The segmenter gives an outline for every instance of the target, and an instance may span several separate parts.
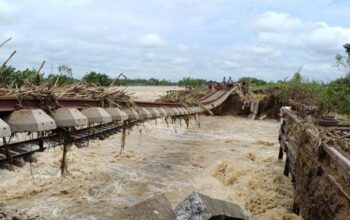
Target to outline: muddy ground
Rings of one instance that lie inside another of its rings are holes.
[[[259,219],[299,219],[290,212],[292,204],[293,192],[290,180],[282,175],[283,171],[283,162],[277,161],[278,147],[278,122],[270,120],[264,121],[254,121],[243,118],[230,116],[217,117],[211,116],[202,116],[200,129],[194,120],[189,128],[185,128],[183,122],[181,128],[179,123],[168,125],[160,120],[148,122],[144,126],[136,127],[127,136],[126,153],[123,157],[119,155],[121,135],[115,135],[103,141],[91,141],[89,148],[78,149],[74,146],[69,153],[69,168],[71,175],[66,178],[61,178],[59,169],[62,149],[56,148],[37,155],[38,162],[12,172],[0,170],[0,201],[23,210],[33,216],[39,215],[51,219],[112,219],[120,210],[164,191],[174,206],[195,190],[212,197],[225,200],[239,204],[249,214],[253,214]]]

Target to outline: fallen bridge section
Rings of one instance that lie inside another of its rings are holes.
[[[286,160],[284,172],[285,176],[291,176],[295,191],[294,206],[294,212],[301,214],[304,219],[348,219],[350,215],[350,153],[347,149],[347,144],[350,143],[349,135],[342,132],[350,132],[350,126],[337,126],[336,123],[331,123],[327,120],[327,127],[318,126],[311,122],[306,120],[302,120],[296,113],[287,108],[282,108],[281,113],[282,119],[279,138],[280,144],[279,160],[283,158],[283,154],[286,154]],[[328,134],[335,132],[344,134],[329,138]]]

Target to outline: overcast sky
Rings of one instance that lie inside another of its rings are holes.
[[[128,1],[112,0],[0,0],[0,42],[12,36],[13,40],[0,49],[0,61],[5,59],[16,48],[17,54],[9,63],[16,68],[38,68],[44,59],[47,63],[43,71],[48,74],[53,66],[53,73],[57,72],[57,65],[64,64],[70,66],[73,70],[75,77],[80,78],[87,72],[92,70],[109,74],[114,78],[121,72],[132,78],[140,77],[145,78],[151,77],[174,80],[187,76],[219,80],[225,75],[236,79],[242,76],[253,76],[267,80],[277,80],[289,77],[302,66],[302,74],[310,79],[331,80],[344,74],[335,67],[335,54],[344,52],[342,45],[350,42],[350,0],[319,0],[315,1],[305,0],[207,0],[132,0]]]

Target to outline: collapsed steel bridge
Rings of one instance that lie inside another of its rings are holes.
[[[177,103],[169,103],[153,102],[135,101],[136,106],[122,109],[106,105],[97,99],[60,98],[50,101],[32,98],[0,97],[0,137],[3,141],[0,145],[0,164],[22,166],[24,161],[29,162],[34,159],[30,156],[36,152],[41,152],[49,148],[58,146],[63,144],[64,138],[60,132],[60,128],[68,128],[74,143],[78,148],[86,145],[90,139],[103,139],[119,132],[123,129],[129,128],[145,121],[158,118],[175,117],[182,117],[187,118],[192,115],[204,113],[221,105],[229,96],[234,91],[232,90],[212,90],[206,96],[199,99],[199,105],[190,106]]]

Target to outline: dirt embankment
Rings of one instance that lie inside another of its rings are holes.
[[[238,92],[233,92],[223,104],[212,111],[217,115],[222,115],[245,116],[249,116],[254,114],[256,119],[263,118],[275,119],[279,118],[278,114],[280,109],[282,105],[279,102],[279,97],[272,93],[271,94],[259,93],[249,93],[245,95]]]
[[[284,121],[282,125],[279,139],[283,148],[287,155],[287,159],[285,173],[291,175],[295,191],[294,200],[295,201],[294,210],[302,215],[306,219],[349,219],[350,213],[350,185],[349,187],[350,174],[348,168],[343,165],[348,163],[350,155],[344,148],[342,151],[342,146],[337,145],[337,141],[325,140],[326,129],[315,126],[312,122],[300,120],[294,113],[284,110],[282,115]],[[333,138],[339,139],[339,136]]]
[[[285,93],[289,93],[283,89],[279,88],[270,89],[255,91],[244,94],[239,90],[234,91],[230,97],[220,106],[213,110],[214,113],[218,115],[231,115],[246,116],[253,119],[263,119],[267,118],[272,119],[280,119],[279,113],[282,106],[290,106],[294,110],[302,117],[304,117],[311,114],[317,117],[321,115],[321,109],[319,109],[319,103],[314,99],[301,91],[295,89],[291,89],[290,94]]]

